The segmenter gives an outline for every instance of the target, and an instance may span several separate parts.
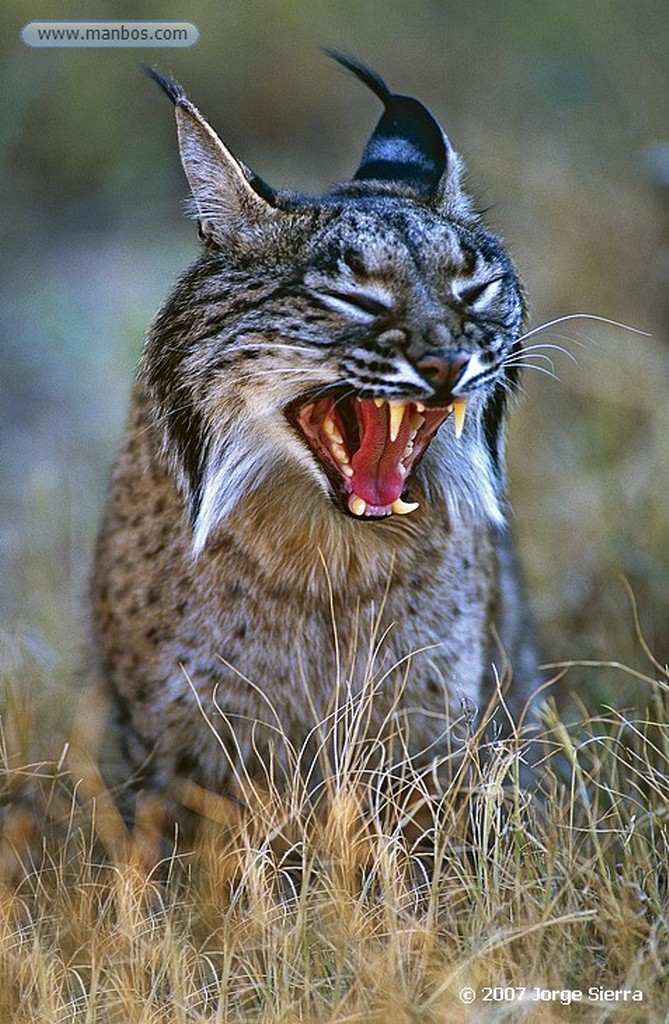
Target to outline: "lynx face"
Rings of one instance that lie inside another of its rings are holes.
[[[353,180],[316,199],[274,192],[232,156],[178,86],[156,76],[175,103],[181,153],[207,252],[184,277],[154,323],[142,369],[162,434],[164,453],[190,505],[196,553],[203,550],[212,531],[252,494],[297,473],[304,482],[303,501],[334,506],[337,514],[367,521],[411,515],[423,501],[444,500],[453,519],[467,515],[499,523],[502,518],[504,409],[515,378],[506,361],[516,352],[523,313],[520,285],[501,242],[482,227],[460,185],[460,161],[431,115],[417,101],[390,93],[374,74],[347,59],[339,58],[378,94],[386,107]]]
[[[302,280],[313,302],[321,308],[323,365],[331,366],[336,376],[332,383],[303,392],[287,409],[287,414],[315,456],[342,508],[363,519],[410,513],[418,506],[413,476],[436,435],[449,416],[454,423],[450,442],[454,455],[464,430],[467,405],[471,401],[473,432],[482,423],[487,406],[505,379],[504,361],[512,346],[520,322],[520,305],[513,271],[498,249],[479,256],[481,239],[470,229],[399,199],[380,198],[359,201],[361,208],[343,211],[314,254],[317,267],[332,250],[338,253],[335,265],[323,272],[310,268]],[[489,462],[488,483],[494,479],[497,440],[492,431],[487,450],[484,438],[477,437],[483,459]],[[347,245],[347,238],[369,239],[367,247]]]

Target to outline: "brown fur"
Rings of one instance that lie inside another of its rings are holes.
[[[96,630],[101,672],[115,699],[129,773],[141,771],[150,784],[168,793],[183,776],[210,790],[224,791],[245,776],[299,772],[314,779],[322,773],[312,767],[354,738],[382,736],[423,763],[448,762],[490,695],[494,663],[504,666],[499,642],[516,669],[508,702],[518,715],[536,681],[531,640],[509,539],[504,528],[503,420],[523,311],[519,286],[505,249],[480,223],[459,184],[459,161],[451,149],[439,186],[428,199],[403,182],[353,182],[319,199],[269,193],[232,157],[178,87],[173,87],[182,160],[191,185],[206,250],[179,283],[152,327],[135,391],[127,437],[116,471],[98,551],[95,585]],[[285,412],[301,395],[336,384],[368,397],[429,401],[432,390],[416,369],[425,352],[463,350],[490,371],[467,392],[468,413],[462,438],[456,438],[450,420],[442,426],[411,475],[408,497],[420,506],[409,514],[360,520],[343,508],[323,470]],[[472,312],[457,296],[455,284],[482,277],[502,281],[483,311]],[[371,316],[356,306],[359,293],[392,297],[392,309]]]

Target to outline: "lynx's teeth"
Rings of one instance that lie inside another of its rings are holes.
[[[376,398],[372,400],[374,401],[374,403],[377,408],[381,408],[383,405],[385,401],[385,399],[381,398]]]
[[[425,417],[416,411],[410,418],[410,440],[414,439],[418,431],[425,421]]]
[[[461,437],[463,430],[465,420],[467,400],[463,398],[456,398],[453,403],[453,411],[455,435],[458,439]]]
[[[403,419],[406,406],[405,402],[389,402],[389,431],[390,441],[394,442],[397,438]]]
[[[391,509],[394,514],[404,515],[414,511],[419,507],[419,502],[409,502],[411,503],[404,502],[400,497],[391,504]]]
[[[325,435],[331,440],[340,445],[343,443],[343,438],[336,426],[333,420],[330,416],[326,416],[323,421],[322,426]]]
[[[354,515],[359,516],[365,515],[367,507],[365,501],[354,493],[350,493],[348,500],[348,508]]]
[[[331,445],[331,450],[336,460],[341,464],[348,464],[350,460],[346,451],[341,445],[333,442]]]

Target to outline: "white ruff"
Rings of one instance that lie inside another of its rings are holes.
[[[441,431],[447,431],[450,425],[446,424],[432,442],[424,460],[417,472],[424,477],[427,499],[434,504],[445,504],[453,527],[473,522],[479,524],[488,523],[500,527],[507,522],[502,508],[499,485],[487,450],[480,439],[476,440],[465,436],[454,444]]]
[[[270,451],[265,447],[250,443],[251,439],[241,430],[229,432],[224,442],[219,441],[213,447],[204,473],[201,502],[195,521],[192,552],[195,557],[204,550],[210,534],[234,509],[243,498],[262,483],[272,470],[274,463]]]
[[[304,446],[285,431],[279,440],[274,423],[267,422],[266,433],[260,430],[253,432],[238,428],[227,432],[224,439],[219,439],[214,443],[204,472],[201,501],[194,525],[192,553],[196,558],[203,551],[212,532],[253,492],[264,486],[270,487],[282,464],[286,467],[297,464],[311,473],[325,496],[329,493],[329,485],[324,475],[315,465],[313,458]]]

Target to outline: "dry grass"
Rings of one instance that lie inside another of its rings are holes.
[[[669,907],[666,894],[669,857],[669,688],[666,671],[656,664],[640,682],[650,699],[645,714],[624,714],[613,710],[569,727],[546,705],[543,803],[530,800],[517,779],[524,737],[493,743],[484,763],[472,741],[463,771],[441,792],[406,763],[373,767],[363,749],[349,749],[325,783],[326,799],[315,809],[298,780],[288,793],[245,786],[246,807],[188,786],[178,796],[199,811],[202,823],[194,850],[181,851],[160,840],[162,806],[152,797],[141,801],[133,829],[127,831],[91,757],[82,745],[67,745],[54,763],[27,763],[31,708],[25,702],[7,701],[3,738],[5,818],[0,864],[0,1021],[147,1024],[215,1021],[312,1022],[437,1022],[525,1020],[662,1021],[669,1008]],[[643,1002],[590,1000],[589,987],[643,992]],[[513,988],[504,999],[483,1000],[486,986]],[[534,986],[563,992],[544,1002],[534,1001]],[[471,1006],[458,998],[465,986],[478,993]],[[584,1002],[566,1005],[574,989],[584,992]],[[82,717],[90,724],[96,717],[89,706]]]

